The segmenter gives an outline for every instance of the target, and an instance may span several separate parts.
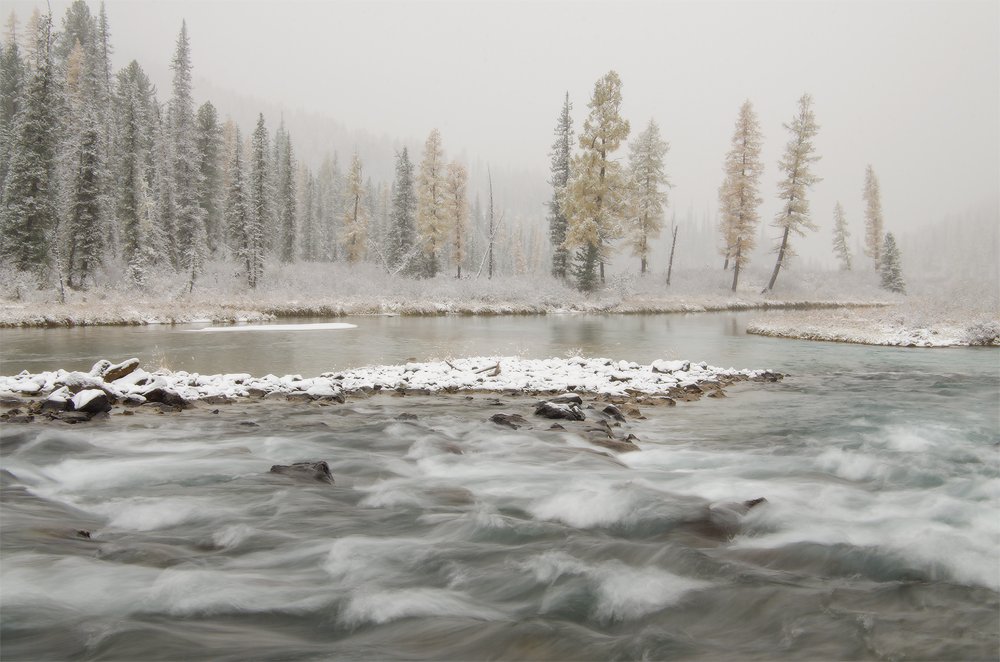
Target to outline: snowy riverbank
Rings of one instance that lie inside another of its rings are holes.
[[[461,300],[453,299],[407,301],[392,299],[299,302],[295,301],[276,302],[193,304],[159,302],[54,304],[50,303],[0,303],[0,327],[137,326],[155,324],[209,323],[218,324],[257,323],[289,318],[332,318],[372,315],[432,316],[437,315],[496,315],[689,313],[762,310],[805,310],[886,305],[876,301],[847,301],[802,299],[780,300],[741,298],[726,299],[721,297],[669,298],[636,297],[623,300],[603,299],[572,301]]]
[[[991,346],[1000,346],[1000,314],[983,311],[954,311],[935,309],[929,310],[916,305],[891,308],[785,312],[752,320],[747,327],[747,333],[772,337],[906,347]]]
[[[88,372],[55,371],[0,377],[0,399],[13,407],[26,398],[43,404],[38,413],[92,409],[97,414],[115,404],[134,406],[152,403],[178,409],[198,401],[217,404],[248,398],[277,398],[306,401],[344,401],[345,396],[391,391],[401,395],[472,391],[547,394],[570,392],[622,397],[661,396],[667,404],[669,399],[695,399],[704,394],[719,396],[722,387],[741,380],[777,381],[781,376],[769,371],[725,369],[688,361],[655,361],[648,365],[598,358],[580,358],[532,360],[513,357],[474,357],[441,362],[373,366],[310,377],[295,375],[256,377],[246,373],[205,375],[161,370],[150,372],[140,368],[137,358],[115,364],[101,360]]]

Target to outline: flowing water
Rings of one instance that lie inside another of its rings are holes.
[[[3,659],[402,659],[997,659],[1000,636],[1000,354],[994,349],[911,350],[778,340],[744,335],[741,314],[643,317],[359,318],[357,330],[207,334],[180,327],[2,331],[3,374],[57,368],[86,369],[98,358],[138,357],[176,369],[310,375],[347,366],[477,354],[565,355],[570,352],[638,361],[684,358],[740,368],[768,368],[789,374],[782,383],[730,386],[727,398],[644,408],[620,429],[638,436],[641,452],[604,455],[572,431],[548,431],[549,422],[533,418],[530,396],[373,397],[325,407],[269,401],[196,408],[175,416],[141,412],[79,426],[51,423],[0,426],[3,492],[0,577]],[[336,482],[332,485],[267,473],[271,465],[326,459]],[[530,425],[514,431],[488,421],[495,412],[522,413]],[[742,514],[739,503],[760,496],[768,501]]]

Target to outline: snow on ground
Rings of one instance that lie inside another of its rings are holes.
[[[905,347],[988,346],[1000,346],[1000,315],[986,311],[951,311],[929,308],[916,304],[884,309],[820,310],[777,313],[751,320],[746,329],[748,333],[776,337]]]
[[[177,371],[159,370],[151,373],[139,368],[113,381],[105,382],[101,375],[107,373],[108,361],[99,362],[89,373],[60,370],[0,377],[0,392],[32,397],[47,396],[63,401],[70,392],[99,387],[123,402],[141,404],[155,388],[172,391],[189,401],[212,397],[239,398],[271,394],[300,395],[314,399],[329,398],[359,390],[425,389],[431,392],[466,390],[485,391],[569,391],[614,395],[638,394],[665,395],[672,389],[721,380],[762,378],[770,375],[769,371],[724,369],[687,361],[656,361],[648,365],[600,358],[526,359],[511,357],[473,357],[451,361],[363,367],[309,378],[296,375],[254,377],[246,373],[206,375]]]

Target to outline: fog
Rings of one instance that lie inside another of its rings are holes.
[[[861,195],[866,164],[871,164],[880,178],[886,229],[903,235],[971,209],[996,219],[1000,183],[998,119],[1000,115],[1000,4],[989,2],[561,2],[474,1],[470,2],[136,2],[109,0],[107,4],[116,68],[136,58],[150,73],[164,99],[169,91],[169,61],[183,19],[191,37],[197,101],[210,100],[243,124],[263,109],[273,126],[284,112],[302,158],[318,160],[325,150],[353,151],[344,136],[367,136],[365,149],[388,178],[393,144],[419,148],[431,128],[441,129],[448,155],[522,174],[523,194],[542,219],[552,133],[564,93],[571,95],[576,130],[582,126],[595,80],[613,68],[623,79],[623,115],[632,122],[633,135],[654,117],[669,143],[670,210],[714,216],[722,166],[739,106],[746,98],[754,102],[765,135],[762,220],[769,222],[776,212],[777,164],[799,96],[811,93],[819,125],[817,174],[824,178],[811,193],[813,217],[822,230],[797,244],[803,255],[833,263],[829,246],[834,202],[842,202],[855,239],[863,236]],[[344,129],[339,140],[301,135],[307,113],[313,127],[323,118]],[[38,2],[9,2],[23,20]],[[58,26],[69,2],[51,2]]]

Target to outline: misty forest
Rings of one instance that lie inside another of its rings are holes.
[[[65,0],[54,9],[19,0],[0,36],[0,376],[1,659],[987,659],[1000,647],[1000,361],[1000,147],[995,120],[1000,96],[1000,7],[977,0],[907,5],[878,0],[789,4],[787,17],[766,3],[444,3],[105,3]],[[335,107],[307,108],[291,92],[303,69]],[[260,33],[295,17],[297,44]],[[247,86],[198,77],[202,60]],[[585,13],[607,9],[607,30],[586,23]]]

